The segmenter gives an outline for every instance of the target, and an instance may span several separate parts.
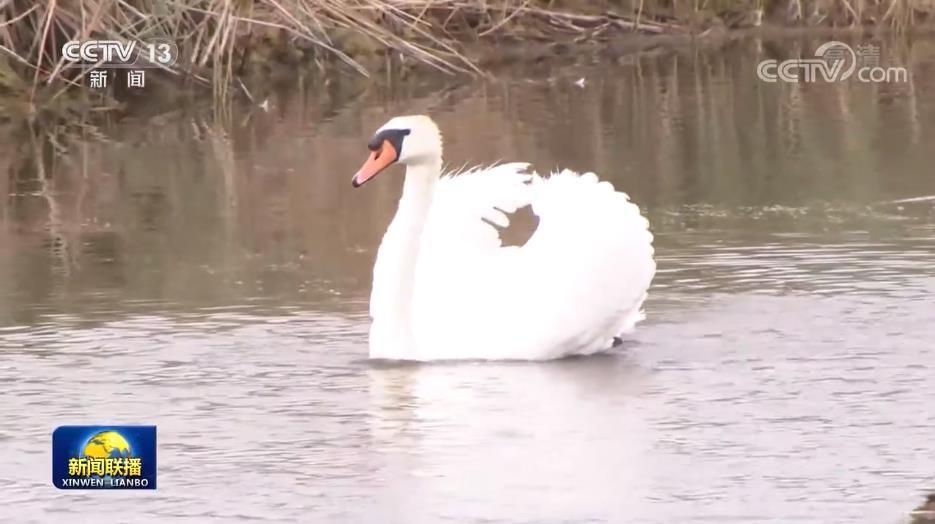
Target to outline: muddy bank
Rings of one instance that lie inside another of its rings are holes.
[[[689,8],[681,2],[557,1],[524,3],[518,6],[504,1],[378,2],[367,4],[298,0],[272,4],[260,1],[229,5],[207,2],[165,5],[161,11],[130,1],[113,5],[83,0],[65,6],[52,2],[9,1],[0,10],[0,35],[10,43],[0,55],[0,119],[11,121],[41,121],[48,115],[73,123],[107,110],[120,114],[156,103],[174,105],[187,98],[211,96],[218,100],[242,98],[259,105],[276,86],[303,82],[328,84],[339,78],[381,83],[428,72],[467,77],[496,77],[498,68],[543,63],[560,65],[587,56],[616,60],[640,53],[719,48],[751,36],[767,41],[818,36],[930,32],[935,0],[861,2],[852,6],[847,1],[741,2],[711,2]],[[146,91],[127,89],[119,70],[105,89],[88,90],[87,70],[63,68],[60,45],[76,35],[129,39],[169,38],[178,44],[181,59],[169,71],[149,70]],[[97,18],[80,17],[77,8],[97,14]]]
[[[270,62],[231,79],[224,92],[168,73],[149,76],[144,91],[127,89],[115,81],[109,90],[61,88],[48,105],[15,96],[0,97],[0,126],[15,144],[41,143],[49,156],[69,149],[70,144],[99,139],[119,139],[125,131],[119,122],[173,119],[172,113],[198,114],[197,120],[228,131],[282,105],[282,101],[297,96],[306,98],[313,93],[327,106],[346,107],[362,99],[394,97],[404,93],[438,93],[443,100],[460,97],[464,91],[493,88],[519,73],[530,82],[543,82],[559,86],[592,85],[584,70],[599,64],[610,68],[633,67],[638,74],[657,58],[676,54],[680,62],[719,61],[722,56],[739,53],[747,57],[752,75],[759,60],[774,58],[812,57],[817,46],[831,39],[854,43],[871,41],[881,44],[881,63],[905,67],[911,71],[925,72],[924,61],[935,52],[935,39],[925,28],[914,32],[925,35],[919,38],[891,34],[877,39],[872,29],[794,28],[749,28],[697,35],[683,34],[650,35],[626,34],[603,41],[563,43],[547,42],[497,46],[479,42],[465,47],[463,52],[484,74],[441,73],[396,55],[373,63],[375,74],[367,77],[345,70],[339,65],[323,66],[312,61]],[[883,95],[902,86],[880,87]]]
[[[62,68],[61,44],[73,38],[167,39],[177,44],[182,58],[172,70],[193,81],[208,84],[264,70],[267,64],[292,64],[309,60],[322,69],[337,64],[364,76],[380,71],[381,63],[394,54],[427,67],[450,72],[479,73],[477,65],[464,51],[473,45],[538,44],[567,45],[607,41],[634,34],[676,36],[718,34],[734,29],[782,27],[872,28],[905,31],[930,25],[935,11],[935,0],[751,0],[692,3],[675,0],[534,0],[520,3],[503,0],[427,0],[359,2],[303,0],[277,2],[258,0],[234,3],[203,0],[181,3],[129,1],[114,3],[90,0],[71,2],[13,0],[0,7],[0,33],[6,44],[0,54],[0,90],[22,89],[20,84],[48,83],[49,79],[75,79]]]

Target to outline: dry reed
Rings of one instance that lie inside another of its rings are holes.
[[[22,92],[31,103],[40,98],[52,101],[81,80],[79,71],[66,68],[60,52],[63,43],[73,39],[100,38],[143,40],[166,37],[178,43],[183,58],[169,73],[212,85],[217,95],[225,95],[234,84],[233,79],[251,57],[295,60],[304,58],[324,68],[329,61],[339,62],[364,75],[370,74],[367,57],[388,53],[448,73],[480,72],[476,64],[465,55],[463,43],[487,39],[511,39],[515,41],[591,41],[622,32],[692,32],[716,26],[738,27],[760,25],[764,20],[785,24],[828,25],[878,25],[904,30],[926,19],[935,9],[935,0],[691,0],[558,1],[541,0],[0,0],[0,92]]]

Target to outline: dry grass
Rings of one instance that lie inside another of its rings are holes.
[[[170,73],[210,85],[221,96],[234,85],[233,79],[249,60],[306,60],[324,68],[331,62],[342,63],[361,74],[370,75],[375,57],[392,55],[445,72],[476,73],[480,69],[463,52],[463,42],[510,38],[516,41],[591,41],[622,32],[664,33],[702,30],[714,24],[728,27],[758,25],[765,20],[786,24],[829,25],[877,24],[905,30],[935,10],[935,0],[564,0],[0,0],[0,92],[24,93],[30,102],[55,100],[82,80],[80,71],[64,68],[60,45],[72,39],[101,38],[144,40],[167,37],[179,44],[183,58]]]

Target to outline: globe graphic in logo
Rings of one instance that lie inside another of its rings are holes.
[[[122,435],[114,431],[102,431],[89,438],[82,451],[83,457],[96,458],[117,458],[121,457],[126,458],[132,454],[129,445]]]

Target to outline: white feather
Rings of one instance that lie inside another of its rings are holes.
[[[414,200],[404,194],[399,211],[382,244],[375,269],[371,312],[374,320],[371,338],[371,357],[422,360],[463,359],[507,359],[542,360],[577,354],[590,354],[609,348],[614,337],[631,330],[642,317],[641,307],[655,272],[651,233],[636,204],[592,173],[578,174],[567,170],[545,177],[526,172],[528,163],[509,163],[442,177],[429,192],[430,204],[419,219],[405,212]],[[502,247],[497,229],[487,222],[506,227],[510,222],[506,214],[530,204],[540,224],[523,247]],[[396,226],[421,220],[421,235],[406,227],[401,236]],[[418,236],[415,248],[400,239],[408,234]],[[404,281],[413,278],[410,292],[392,278]],[[400,263],[413,248],[418,253],[414,260]],[[404,266],[415,264],[407,274]]]

